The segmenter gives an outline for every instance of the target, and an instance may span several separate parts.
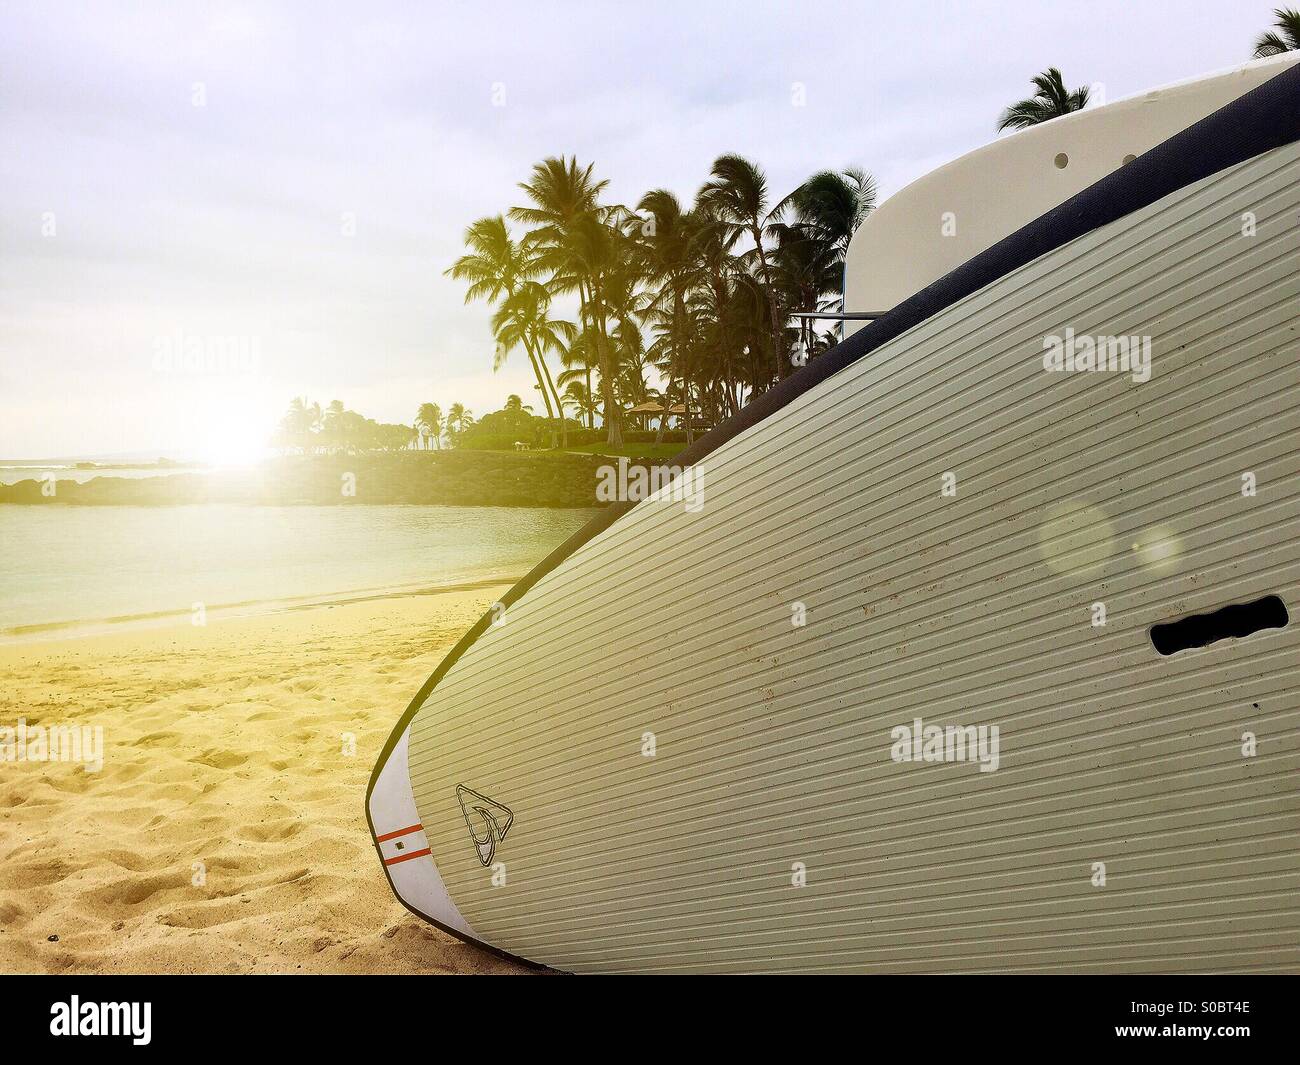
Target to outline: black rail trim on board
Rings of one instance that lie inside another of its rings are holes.
[[[674,465],[690,465],[761,422],[841,370],[953,304],[1057,248],[1223,170],[1300,139],[1300,64],[1294,64],[1128,163],[1011,234],[904,301],[831,350],[819,356],[695,442],[672,460]],[[508,608],[551,571],[638,504],[631,502],[615,502],[566,540],[505,594],[499,604]],[[491,610],[464,635],[414,697],[384,746],[366,789],[366,811],[369,824],[369,800],[379,774],[400,737],[439,681],[496,618]],[[446,932],[505,957],[514,956],[447,927],[407,905],[407,909]]]

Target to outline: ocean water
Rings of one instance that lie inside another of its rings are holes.
[[[331,601],[395,590],[410,591],[522,576],[591,517],[590,510],[429,506],[251,506],[214,504],[158,507],[34,505],[0,505],[0,639],[53,635],[103,622],[140,621],[190,614],[196,602],[209,611],[231,608],[252,612],[307,601]]]

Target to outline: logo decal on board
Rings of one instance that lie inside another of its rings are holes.
[[[514,815],[510,809],[463,785],[458,784],[456,790],[459,802],[482,865],[489,866],[492,862],[497,841],[504,840],[513,822]]]

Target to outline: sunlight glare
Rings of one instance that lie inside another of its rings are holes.
[[[242,467],[253,465],[272,454],[268,442],[269,432],[266,424],[252,409],[241,410],[222,405],[217,409],[211,410],[202,422],[202,441],[198,449],[199,461],[219,468]]]

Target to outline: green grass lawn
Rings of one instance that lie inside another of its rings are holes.
[[[671,459],[686,449],[683,443],[630,443],[618,448],[610,448],[606,443],[594,443],[589,445],[571,446],[567,451],[577,453],[612,456],[623,456],[634,458]]]

